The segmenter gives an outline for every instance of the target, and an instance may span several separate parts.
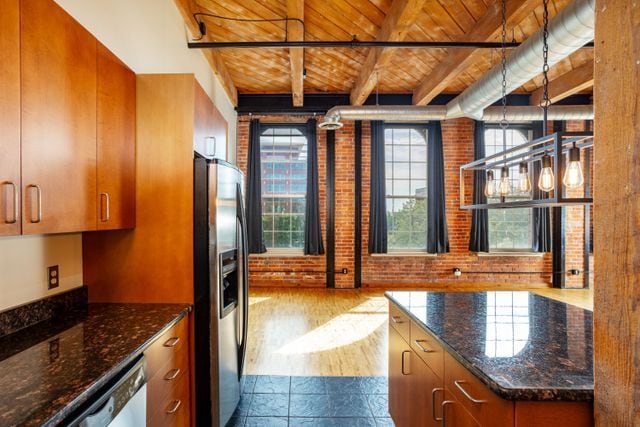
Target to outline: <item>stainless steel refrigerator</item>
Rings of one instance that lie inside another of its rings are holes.
[[[201,426],[223,426],[228,422],[239,402],[246,347],[248,304],[247,246],[244,201],[244,176],[236,167],[222,160],[206,158],[196,153],[194,163],[194,289],[196,409],[196,425]]]

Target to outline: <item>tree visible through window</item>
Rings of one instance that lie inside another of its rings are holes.
[[[388,250],[426,250],[427,230],[427,130],[426,126],[416,126],[386,125],[384,138],[385,144],[386,206],[387,210]]]
[[[304,225],[307,173],[307,139],[304,133],[304,127],[273,125],[263,125],[260,139],[261,155],[263,237],[267,248],[285,248],[302,249],[304,244]]]
[[[489,245],[491,250],[532,251],[532,210],[527,208],[517,209],[488,209],[489,235]],[[487,156],[504,151],[502,130],[495,126],[487,126],[485,132],[485,155]],[[528,139],[529,130],[520,128],[516,129],[511,128],[506,131],[506,148],[508,149],[525,143]],[[506,198],[508,201],[519,200],[530,200],[530,194],[518,194],[518,183],[519,171],[517,165],[510,168],[509,175],[512,191]],[[499,197],[488,198],[488,203],[495,203],[500,201]],[[500,179],[500,170],[494,171],[497,183]]]

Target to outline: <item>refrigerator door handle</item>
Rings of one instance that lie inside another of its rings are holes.
[[[238,354],[238,372],[239,378],[243,375],[248,329],[248,311],[249,307],[248,300],[249,289],[248,282],[248,251],[247,230],[245,210],[244,199],[241,183],[236,183],[237,210],[237,214],[240,227],[240,234],[238,242],[240,248],[242,275],[242,298],[239,302],[242,306],[242,316],[237,317],[242,323],[239,329],[241,336]]]

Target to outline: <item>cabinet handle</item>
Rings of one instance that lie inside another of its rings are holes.
[[[37,216],[35,221],[32,216],[29,221],[32,223],[40,223],[42,220],[42,191],[39,185],[33,184],[27,185],[27,189],[31,188],[35,188],[36,190],[37,204]]]
[[[13,195],[12,199],[13,201],[13,219],[6,218],[4,222],[7,224],[15,224],[17,221],[19,213],[18,212],[18,195],[17,188],[15,183],[11,181],[6,181],[2,183],[2,186],[11,186]]]
[[[446,410],[445,412],[446,405],[450,404],[454,404],[454,401],[446,400],[444,401],[443,401],[441,405],[442,411],[442,427],[446,427]]]
[[[443,421],[444,414],[443,412],[443,417],[438,418],[436,414],[436,393],[439,391],[444,391],[444,388],[434,388],[432,391],[432,417],[434,421]]]
[[[178,343],[180,340],[180,338],[178,337],[173,337],[169,339],[162,345],[165,347],[175,347]]]
[[[460,380],[455,380],[454,383],[457,388],[462,392],[464,396],[470,400],[472,402],[478,404],[486,403],[488,401],[486,400],[476,399],[471,396],[462,386],[462,384],[466,384],[467,382],[468,381]]]
[[[401,317],[397,316],[392,316],[391,318],[393,322],[397,324],[400,324],[404,323],[404,322]]]
[[[177,411],[181,405],[181,400],[174,400],[171,405],[170,407],[171,408],[166,410],[166,414],[171,415],[177,412]]]
[[[401,371],[403,375],[409,375],[410,373],[410,363],[407,363],[405,364],[405,356],[408,355],[410,356],[411,352],[410,350],[406,350],[402,352],[402,358]],[[405,365],[409,365],[408,366],[409,370],[405,370]]]
[[[429,349],[423,346],[422,343],[428,342],[425,340],[415,340],[414,342],[423,352],[428,353],[433,353],[437,351],[430,349]]]
[[[175,379],[180,374],[181,370],[180,368],[175,368],[167,373],[164,378],[165,380],[170,381]]]
[[[102,223],[103,222],[108,222],[110,219],[110,198],[109,193],[104,192],[106,193],[100,193],[101,201],[101,205],[103,199],[105,203],[105,215],[103,218],[102,211],[102,205],[100,215]]]

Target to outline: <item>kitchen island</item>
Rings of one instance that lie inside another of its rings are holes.
[[[593,383],[592,312],[527,292],[402,292],[386,292],[389,301],[389,406],[396,425],[453,426],[587,426],[593,424]]]

